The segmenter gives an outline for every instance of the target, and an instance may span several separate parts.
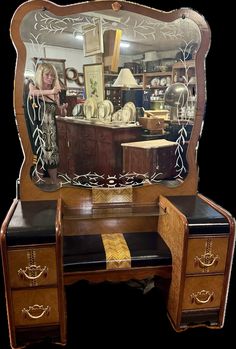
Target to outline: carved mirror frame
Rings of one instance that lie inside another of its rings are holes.
[[[188,174],[181,184],[175,187],[170,187],[159,184],[146,184],[139,186],[133,187],[133,202],[140,203],[140,202],[155,203],[159,194],[170,195],[189,195],[197,193],[198,181],[197,152],[198,143],[202,128],[205,108],[206,98],[205,60],[210,44],[210,39],[211,35],[209,27],[203,16],[191,9],[187,8],[183,8],[169,12],[165,12],[138,4],[132,3],[125,1],[102,1],[79,3],[72,5],[60,6],[48,1],[40,0],[30,1],[23,4],[16,10],[11,23],[11,36],[17,52],[17,57],[15,77],[14,106],[17,124],[24,154],[24,161],[20,173],[20,196],[22,200],[42,199],[55,199],[61,196],[67,204],[92,206],[92,190],[86,188],[76,187],[64,187],[52,192],[45,192],[33,184],[30,175],[30,171],[33,156],[24,115],[24,109],[22,104],[23,98],[23,86],[26,56],[26,49],[20,35],[20,24],[25,15],[30,11],[40,9],[46,9],[56,15],[61,16],[90,11],[96,11],[110,9],[114,11],[125,10],[148,16],[154,19],[170,22],[182,18],[188,18],[195,22],[199,29],[201,37],[201,44],[196,54],[195,60],[196,66],[197,94],[197,100],[195,120],[186,156],[188,164]],[[118,192],[122,188],[113,188]],[[104,190],[114,190],[110,188],[104,188]]]

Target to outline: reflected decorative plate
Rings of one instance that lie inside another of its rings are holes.
[[[171,78],[169,75],[166,79],[166,84],[168,87],[171,83]]]
[[[135,121],[136,119],[136,108],[134,103],[133,102],[129,102],[125,104],[124,107],[124,108],[128,107],[129,108],[131,112],[130,119],[129,121]]]
[[[81,110],[82,109],[80,104],[76,104],[73,109],[72,111],[72,115],[74,116],[78,116],[80,114]]]
[[[108,110],[108,115],[114,114],[113,113],[114,109],[113,103],[109,100],[104,100],[104,105],[106,105]]]
[[[160,84],[162,86],[166,86],[167,82],[167,79],[163,77],[162,79],[161,77]]]
[[[83,74],[79,74],[78,72],[77,81],[78,85],[84,85],[84,78]]]
[[[158,78],[153,78],[150,83],[152,87],[158,87],[160,84],[160,79]]]
[[[97,104],[93,97],[89,98],[85,101],[84,106],[84,114],[87,119],[90,119],[95,116],[95,115],[97,111]]]
[[[103,102],[98,103],[98,118],[103,120],[108,114],[109,116],[109,107],[106,103],[105,105],[105,101]]]
[[[76,81],[78,76],[78,73],[76,69],[72,67],[68,67],[69,68],[66,68],[65,72],[66,76],[66,79],[70,81]]]
[[[121,109],[117,111],[112,115],[111,121],[112,119],[112,122],[118,122],[122,121],[122,111]]]
[[[131,116],[132,112],[130,107],[126,106],[126,107],[124,106],[122,110],[122,121],[126,123],[130,122],[131,118]]]

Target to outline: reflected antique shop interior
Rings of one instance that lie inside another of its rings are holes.
[[[26,48],[25,81],[25,92],[27,96],[27,82],[33,78],[38,64],[42,62],[52,63],[57,70],[61,87],[60,100],[68,104],[66,116],[56,116],[59,152],[59,177],[63,186],[72,185],[88,187],[98,186],[137,185],[148,183],[160,183],[171,186],[177,186],[187,176],[188,170],[186,154],[194,122],[197,98],[197,83],[195,73],[195,57],[201,43],[200,29],[193,20],[183,17],[170,22],[161,21],[133,12],[122,10],[117,11],[107,10],[79,13],[66,16],[57,16],[45,9],[37,9],[28,13],[23,19],[20,28],[20,34]],[[48,185],[47,174],[43,169],[44,177],[39,176],[37,164],[31,167],[31,176],[36,185],[45,190],[58,189]],[[29,111],[25,100],[25,113],[29,118]],[[36,130],[33,141],[41,137]],[[40,151],[35,162],[40,163]],[[34,122],[31,115],[30,122]]]

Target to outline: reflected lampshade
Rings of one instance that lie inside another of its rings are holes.
[[[126,68],[122,68],[124,69],[121,69],[117,78],[113,84],[112,86],[115,87],[128,87],[126,88],[138,87],[138,85],[130,69]]]

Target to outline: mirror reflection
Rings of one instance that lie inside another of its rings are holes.
[[[132,12],[121,10],[117,12],[110,10],[83,13],[67,16],[57,16],[46,10],[41,9],[27,13],[20,26],[20,34],[27,51],[25,67],[24,96],[24,110],[34,158],[31,170],[32,180],[44,190],[54,190],[61,186],[74,185],[89,187],[97,186],[140,185],[144,183],[161,183],[169,185],[177,185],[183,181],[188,172],[186,153],[195,117],[197,94],[197,83],[195,73],[195,56],[201,42],[199,27],[189,18],[180,18],[172,22],[164,22]]]

